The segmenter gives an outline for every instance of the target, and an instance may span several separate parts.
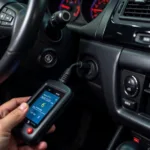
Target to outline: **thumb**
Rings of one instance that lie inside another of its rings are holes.
[[[26,103],[22,103],[20,106],[11,112],[5,117],[1,120],[0,121],[1,126],[3,131],[8,131],[8,132],[10,131],[24,119],[29,108],[28,104]]]

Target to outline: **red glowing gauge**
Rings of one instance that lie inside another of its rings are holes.
[[[72,22],[74,20],[79,16],[80,12],[80,0],[61,0],[61,2],[59,6],[59,10],[66,10],[70,12],[72,16],[72,20],[71,18]]]
[[[94,0],[92,4],[90,10],[91,8],[90,13],[91,19],[95,19],[104,9],[109,2],[109,0]]]

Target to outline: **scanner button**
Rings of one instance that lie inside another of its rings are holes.
[[[28,128],[27,131],[28,134],[32,134],[33,132],[33,128]]]

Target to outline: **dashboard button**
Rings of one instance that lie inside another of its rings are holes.
[[[124,99],[123,98],[123,103],[122,101],[123,106],[132,110],[135,110],[136,108],[136,104],[138,103],[135,102]]]
[[[2,21],[1,24],[2,26],[6,26],[7,27],[12,26],[12,23],[10,22]]]
[[[138,43],[145,44],[150,44],[150,35],[146,34],[139,34],[141,33],[137,34],[136,39],[135,37],[135,41]]]
[[[4,19],[6,21],[11,22],[13,18],[12,16],[8,15],[6,15]]]
[[[55,66],[57,62],[57,55],[55,51],[56,50],[50,49],[46,49],[46,50],[42,52],[42,53],[38,58],[38,62],[39,60],[40,65],[46,68],[51,68]]]
[[[134,97],[138,94],[139,88],[139,84],[137,79],[135,79],[137,78],[133,76],[129,76],[125,78],[124,83],[124,91],[126,95],[130,97]]]
[[[50,54],[46,54],[44,57],[44,59],[45,63],[50,64],[53,60],[53,56],[49,53]]]
[[[142,38],[141,36],[141,40],[146,43],[147,41],[149,44],[150,40],[150,37],[146,36],[143,36]]]
[[[7,8],[5,6],[2,10],[2,12],[6,12],[7,10]]]
[[[15,12],[13,10],[9,9],[7,9],[6,14],[11,16],[14,17],[15,17]]]
[[[6,15],[5,13],[1,13],[0,16],[0,20],[5,20],[3,19],[7,16]]]

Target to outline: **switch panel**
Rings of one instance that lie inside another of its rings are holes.
[[[15,17],[15,12],[12,10],[6,7],[4,8],[3,8],[2,12],[0,14],[0,26],[10,27],[13,26]]]
[[[124,83],[124,91],[127,96],[134,97],[137,95],[138,95],[139,87],[139,83],[138,79],[134,76],[129,76],[125,78]]]
[[[138,73],[126,70],[123,70],[121,73],[121,92],[122,106],[128,109],[135,110],[135,111],[139,109],[140,100],[142,96],[143,88],[145,79],[145,75]]]

